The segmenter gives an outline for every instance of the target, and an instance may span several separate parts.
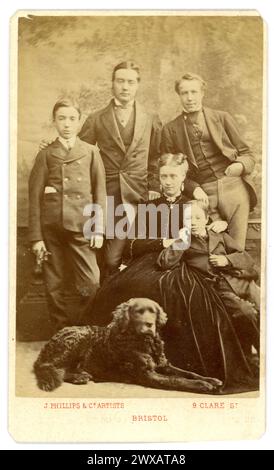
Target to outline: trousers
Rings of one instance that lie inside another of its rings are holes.
[[[117,198],[114,204],[114,211],[119,204],[122,209],[123,207],[123,212],[111,218],[110,211],[107,211],[107,222],[106,239],[104,245],[104,263],[103,272],[105,277],[114,272],[118,269],[122,261],[123,256],[123,252],[127,243],[127,239],[136,217],[137,209],[137,203],[127,204],[129,205],[123,205],[122,200]],[[113,224],[113,229],[109,232],[108,227]]]
[[[62,328],[71,324],[67,306],[65,300],[65,293],[68,287],[67,280],[72,281],[79,296],[79,305],[77,315],[77,324],[82,324],[92,302],[99,287],[100,279],[100,272],[97,263],[95,250],[90,249],[88,241],[84,238],[82,233],[65,230],[60,224],[43,226],[43,234],[44,240],[47,250],[51,253],[48,258],[43,264],[46,290],[50,317],[54,331],[57,331]]]
[[[215,181],[201,184],[201,186],[208,196],[210,209],[209,214],[213,221],[220,219],[228,221],[228,230],[230,235],[238,244],[240,248],[244,250],[248,225],[248,220],[250,208],[249,194],[245,184],[241,177],[235,177],[225,176]]]
[[[251,346],[254,346],[259,354],[260,331],[258,307],[257,302],[257,296],[253,297],[253,293],[255,288],[256,295],[260,287],[254,288],[255,281],[250,282],[246,281],[242,282],[241,290],[236,294],[227,281],[223,278],[220,278],[218,284],[218,292],[227,310],[231,317],[234,326],[236,330],[242,346],[247,354],[251,352]]]

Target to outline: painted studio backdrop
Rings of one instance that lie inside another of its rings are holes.
[[[174,89],[174,81],[186,72],[192,72],[201,75],[207,83],[205,105],[230,112],[237,122],[246,141],[254,150],[257,160],[255,175],[259,204],[249,218],[260,223],[262,134],[263,23],[259,16],[241,17],[215,16],[209,17],[185,16],[30,16],[19,20],[18,62],[19,66],[18,111],[18,247],[18,301],[27,292],[31,268],[31,258],[26,240],[28,213],[28,178],[41,139],[55,137],[55,132],[51,124],[51,111],[56,100],[66,92],[73,94],[79,99],[85,119],[87,114],[107,105],[111,97],[111,75],[114,65],[125,60],[133,60],[140,65],[141,81],[137,99],[150,111],[157,112],[164,124],[180,113],[181,107]]]

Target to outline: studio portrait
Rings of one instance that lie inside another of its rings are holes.
[[[17,71],[16,154],[13,158],[18,181],[11,187],[16,199],[16,288],[15,339],[16,345],[15,390],[18,397],[47,398],[63,397],[94,398],[183,398],[201,396],[222,396],[259,397],[262,366],[262,307],[263,265],[262,234],[264,229],[263,194],[264,31],[262,17],[255,15],[194,15],[155,13],[107,14],[43,14],[18,16]]]

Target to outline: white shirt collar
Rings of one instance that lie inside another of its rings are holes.
[[[76,136],[74,136],[69,139],[65,139],[60,136],[58,138],[59,140],[65,148],[72,148],[75,144],[76,140]]]
[[[187,111],[183,106],[183,113],[188,114],[192,114],[193,112],[191,112]],[[199,108],[198,110],[194,111],[195,114],[196,112],[199,113],[203,111],[203,107]]]
[[[164,194],[164,198],[165,197],[167,201],[172,203],[175,202],[178,197],[181,196],[182,192],[181,192],[183,189],[182,187],[182,190],[179,191],[176,195],[172,196],[168,196]]]
[[[133,100],[129,102],[125,105],[121,103],[118,99],[114,97],[114,102],[115,106],[120,107],[127,109],[129,109],[133,107],[135,100]]]

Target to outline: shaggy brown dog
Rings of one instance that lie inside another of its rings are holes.
[[[75,384],[84,384],[91,380],[99,382],[107,381],[128,383],[157,388],[199,392],[212,392],[221,386],[222,382],[217,379],[205,377],[176,368],[169,364],[164,352],[164,344],[159,335],[159,330],[167,322],[167,316],[156,302],[145,298],[134,298],[118,306],[114,312],[112,322],[106,327],[91,326],[73,327],[65,327],[55,335],[42,349],[34,365],[34,370],[38,385],[42,390],[51,391],[61,385],[63,381]]]

